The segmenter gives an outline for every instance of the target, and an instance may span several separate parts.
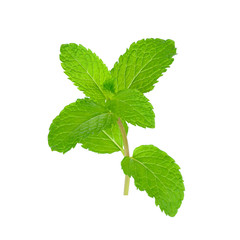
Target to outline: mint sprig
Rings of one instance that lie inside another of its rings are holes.
[[[146,191],[149,196],[155,198],[155,204],[169,216],[175,216],[182,202],[184,195],[184,186],[182,176],[175,161],[164,152],[152,145],[143,145],[135,149],[132,156],[130,156],[127,137],[128,129],[127,123],[145,128],[155,128],[155,116],[152,105],[147,98],[142,94],[152,90],[159,77],[164,73],[174,60],[173,57],[176,53],[175,42],[171,40],[153,39],[143,39],[131,45],[129,49],[121,56],[110,72],[106,66],[98,56],[90,50],[80,45],[72,43],[62,45],[60,57],[64,71],[72,82],[89,98],[79,99],[65,107],[53,121],[49,128],[48,143],[52,150],[64,153],[75,147],[78,142],[84,148],[97,153],[111,153],[121,151],[124,156],[121,165],[125,175],[124,195],[128,195],[130,178],[134,177],[134,182],[137,188],[142,191]]]

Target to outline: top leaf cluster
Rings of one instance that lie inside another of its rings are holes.
[[[65,73],[78,89],[84,92],[90,99],[80,100],[65,107],[58,117],[54,120],[50,128],[49,139],[49,144],[52,149],[64,153],[74,147],[78,143],[82,143],[82,146],[92,151],[103,153],[110,153],[116,151],[123,151],[121,138],[119,136],[120,133],[116,126],[116,119],[119,118],[123,121],[142,127],[154,128],[155,124],[153,108],[149,101],[143,94],[152,90],[157,80],[167,69],[173,61],[173,57],[176,53],[175,42],[171,40],[151,39],[143,39],[131,45],[129,49],[119,59],[110,72],[99,57],[89,49],[73,43],[61,45],[61,50],[60,59]]]

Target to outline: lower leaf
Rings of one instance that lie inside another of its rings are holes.
[[[135,180],[134,182],[137,188],[142,191],[146,191],[149,196],[155,198],[155,204],[163,211],[168,215],[172,217],[175,216],[181,204],[184,197],[184,186],[182,176],[179,170],[180,168],[170,156],[156,147],[152,145],[142,145],[134,150],[133,156],[124,158],[121,163],[124,173],[130,177],[132,176]]]
[[[53,121],[51,125],[49,130],[48,141],[49,145],[53,151],[56,151],[64,153],[75,147],[77,143],[79,143],[90,135],[97,134],[103,130],[110,128],[114,121],[113,114],[108,111],[107,109],[91,100],[91,99],[86,98],[84,99],[79,99],[75,102],[70,104],[63,109],[60,113]]]

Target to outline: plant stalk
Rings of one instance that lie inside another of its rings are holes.
[[[120,119],[119,117],[117,122],[119,126],[123,139],[124,151],[124,156],[130,157],[129,156],[129,149],[127,137],[126,132],[122,123]],[[129,190],[129,186],[130,180],[129,176],[125,175],[124,193],[124,195],[128,195]]]

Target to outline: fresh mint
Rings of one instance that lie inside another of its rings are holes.
[[[75,147],[78,142],[84,148],[97,153],[111,153],[121,151],[124,156],[121,164],[125,177],[124,195],[128,195],[130,178],[133,177],[136,187],[142,191],[146,191],[149,196],[155,198],[155,204],[169,216],[175,216],[182,202],[184,195],[184,186],[182,176],[179,170],[180,169],[173,159],[164,152],[152,145],[143,145],[135,149],[132,156],[130,156],[127,137],[128,129],[127,123],[145,128],[155,128],[155,116],[151,103],[143,94],[152,90],[159,77],[164,73],[174,60],[173,57],[176,53],[175,43],[171,40],[153,39],[143,39],[131,45],[129,49],[123,54],[110,72],[104,63],[96,54],[82,46],[73,43],[61,45],[60,53],[60,59],[65,73],[78,89],[84,92],[87,98],[79,99],[65,107],[53,121],[49,129],[48,142],[52,150],[64,153]]]

